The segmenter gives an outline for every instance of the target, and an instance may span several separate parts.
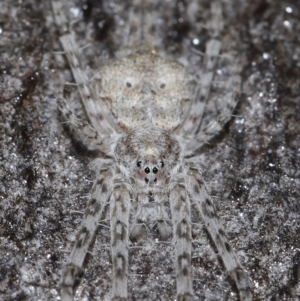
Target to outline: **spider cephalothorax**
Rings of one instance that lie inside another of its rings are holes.
[[[135,189],[143,188],[147,190],[154,190],[165,189],[169,182],[171,176],[176,170],[182,159],[182,152],[180,144],[176,139],[166,132],[154,127],[146,126],[144,128],[132,130],[118,141],[115,150],[115,157],[121,169],[130,179]]]

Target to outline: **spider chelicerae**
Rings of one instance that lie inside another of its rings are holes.
[[[90,144],[106,155],[94,161],[96,176],[92,190],[74,246],[62,274],[61,283],[61,297],[63,301],[72,300],[82,271],[85,258],[105,209],[109,204],[110,214],[112,277],[111,300],[127,300],[128,260],[129,239],[138,239],[146,233],[145,228],[148,221],[153,219],[162,241],[173,239],[177,294],[177,300],[193,300],[193,290],[191,268],[192,234],[192,210],[200,216],[222,260],[228,274],[235,284],[239,293],[240,300],[252,301],[251,284],[228,241],[201,174],[196,151],[222,129],[229,120],[236,105],[234,88],[225,96],[227,103],[221,115],[199,132],[199,126],[202,118],[203,108],[212,82],[215,59],[219,54],[222,43],[217,39],[211,39],[206,46],[207,63],[202,75],[202,85],[198,87],[182,65],[176,61],[163,58],[141,40],[141,44],[128,55],[108,61],[99,71],[100,76],[91,80],[80,63],[74,32],[69,32],[67,26],[68,22],[59,1],[52,1],[54,16],[61,34],[60,41],[69,63],[89,122],[76,117],[68,101],[58,96],[59,109],[71,129],[81,138],[83,143]],[[221,24],[222,10],[220,1],[212,1],[211,10],[214,24]],[[230,87],[240,87],[240,76],[233,76],[227,81]],[[140,26],[141,36],[144,36],[144,27]],[[216,26],[215,31],[220,31],[222,26]],[[144,23],[145,9],[141,19]]]

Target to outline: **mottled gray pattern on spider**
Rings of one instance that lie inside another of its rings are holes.
[[[222,114],[199,132],[198,128],[202,115],[201,111],[204,95],[193,83],[192,79],[180,63],[166,60],[151,51],[139,51],[123,58],[110,61],[99,70],[100,78],[91,82],[81,66],[74,34],[62,31],[60,40],[72,70],[89,122],[77,118],[65,99],[59,97],[58,104],[63,116],[68,122],[71,129],[79,134],[84,143],[90,144],[105,153],[106,157],[97,159],[94,163],[96,175],[89,202],[80,227],[75,244],[62,275],[61,284],[61,300],[72,300],[82,271],[84,260],[106,205],[110,206],[111,252],[113,269],[112,280],[112,300],[127,300],[128,254],[129,237],[137,238],[143,233],[143,226],[149,218],[149,208],[155,207],[157,228],[163,240],[173,236],[178,300],[193,300],[193,290],[191,270],[192,228],[191,211],[196,210],[201,217],[215,245],[229,275],[235,283],[241,300],[252,301],[251,284],[228,241],[198,167],[194,152],[219,131],[230,118],[236,104],[236,98],[233,93],[228,96],[229,100]],[[61,29],[65,28],[67,23],[59,2],[52,2],[56,22]],[[219,41],[213,40],[208,43],[206,52],[217,55],[220,48]],[[208,90],[212,76],[211,72],[213,61],[208,60],[206,74],[208,84],[204,90]],[[229,81],[230,87],[237,87],[241,84],[239,76],[233,76]],[[220,12],[220,2],[215,2],[212,6],[212,11]],[[130,214],[134,216],[129,226]],[[168,223],[171,217],[172,229]]]

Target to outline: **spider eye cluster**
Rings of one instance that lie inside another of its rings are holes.
[[[137,163],[137,167],[140,169],[144,168],[143,169],[144,173],[148,175],[148,176],[144,178],[146,184],[147,182],[147,185],[150,181],[151,179],[155,184],[157,181],[157,177],[155,177],[151,174],[157,174],[159,170],[160,170],[164,167],[164,163],[165,162],[161,161],[156,165],[151,167],[149,163],[149,166],[146,165],[146,167],[143,166],[142,161],[138,161]]]

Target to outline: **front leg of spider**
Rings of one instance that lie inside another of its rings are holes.
[[[252,296],[251,283],[229,243],[222,225],[214,207],[212,201],[205,184],[202,178],[196,169],[191,169],[188,174],[186,185],[188,192],[191,197],[195,209],[200,213],[206,228],[218,251],[218,253],[222,260],[228,274],[231,279],[235,284],[239,292],[240,300],[245,301],[251,301],[253,297]]]
[[[108,170],[108,166],[103,165],[99,168],[96,176],[89,201],[83,217],[83,220],[79,229],[73,249],[69,257],[66,265],[63,271],[61,281],[61,295],[62,301],[69,301],[73,299],[76,288],[82,276],[83,266],[87,252],[93,240],[96,231],[98,227],[98,223],[101,218],[103,211],[109,200],[113,190],[112,179],[112,173]]]

